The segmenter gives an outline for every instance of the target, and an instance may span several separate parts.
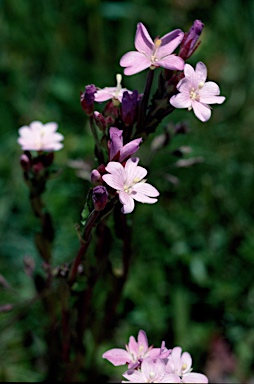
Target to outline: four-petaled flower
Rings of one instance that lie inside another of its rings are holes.
[[[119,194],[119,201],[123,204],[122,211],[124,214],[131,213],[134,209],[134,200],[144,203],[152,204],[158,201],[155,197],[159,196],[158,190],[154,187],[146,182],[143,178],[147,175],[147,171],[145,168],[138,166],[139,158],[131,158],[127,160],[125,167],[119,162],[109,162],[105,168],[108,173],[102,176],[103,180],[111,187],[116,190]]]
[[[137,51],[131,51],[127,53],[121,58],[120,63],[121,67],[125,67],[124,72],[125,75],[132,75],[149,68],[154,69],[157,67],[161,67],[172,70],[182,70],[184,67],[184,60],[178,56],[171,54],[181,42],[184,36],[184,34],[179,28],[167,34],[160,38],[157,36],[153,42],[146,28],[142,23],[138,23],[135,39],[135,47]]]
[[[126,345],[126,349],[116,348],[111,349],[105,352],[102,356],[112,363],[113,365],[118,366],[128,364],[128,369],[135,369],[140,365],[144,358],[148,357],[148,356],[154,359],[161,357],[162,358],[166,357],[170,354],[170,350],[167,350],[167,348],[153,348],[153,346],[149,346],[147,336],[144,330],[140,330],[138,334],[137,342],[134,337],[135,336],[130,336],[129,341],[130,342]]]
[[[115,87],[106,87],[102,89],[98,89],[96,93],[95,94],[95,101],[97,102],[101,102],[106,101],[112,99],[113,101],[116,105],[120,102],[122,102],[123,93],[126,91],[131,94],[132,92],[125,88],[122,88],[121,83],[122,79],[122,75],[117,73],[116,78],[117,82],[117,86]]]
[[[207,69],[204,63],[198,62],[195,69],[189,64],[185,64],[184,71],[185,77],[178,82],[177,88],[179,92],[178,94],[171,97],[169,102],[176,108],[188,108],[190,111],[193,107],[193,110],[197,118],[204,122],[208,120],[211,116],[211,108],[208,104],[220,104],[224,102],[225,98],[224,96],[219,96],[220,92],[219,86],[214,82],[210,81],[206,82],[207,74]]]
[[[172,349],[171,353],[168,358],[166,366],[166,372],[176,374],[181,380],[182,383],[208,383],[208,378],[204,374],[192,372],[192,360],[191,355],[187,352],[182,352],[182,347],[176,347]]]
[[[22,126],[19,130],[19,134],[20,136],[17,141],[21,146],[23,150],[27,150],[44,151],[48,152],[60,150],[63,146],[61,142],[64,138],[64,136],[56,131],[58,127],[58,124],[54,122],[50,122],[46,124],[44,124],[39,121],[34,121],[28,126]]]

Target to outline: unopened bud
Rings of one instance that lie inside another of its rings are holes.
[[[97,111],[95,111],[94,114],[94,119],[96,124],[101,131],[105,131],[107,126],[106,120],[105,118],[102,114]]]
[[[121,118],[125,125],[131,125],[135,120],[137,116],[137,111],[138,95],[138,91],[134,90],[132,94],[131,94],[126,91],[123,94],[121,110]]]
[[[82,108],[87,115],[90,116],[93,114],[94,108],[94,104],[95,96],[94,96],[97,90],[95,86],[96,85],[91,84],[86,86],[85,91],[84,93],[80,92],[80,100]]]
[[[188,32],[185,35],[183,39],[180,47],[179,56],[183,59],[185,60],[189,58],[197,48],[200,43],[201,42],[197,43],[197,42],[202,32],[204,25],[200,20],[195,20],[192,26]]]
[[[93,185],[97,186],[102,184],[102,179],[101,175],[97,169],[94,169],[91,173],[91,181]]]
[[[30,168],[31,164],[29,157],[24,153],[20,156],[20,164],[23,169],[23,170],[27,172]]]
[[[107,203],[108,199],[108,193],[106,187],[102,186],[97,186],[93,188],[92,198],[94,205],[94,207],[96,211],[100,211],[104,209]]]

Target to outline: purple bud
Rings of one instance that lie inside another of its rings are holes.
[[[137,115],[138,92],[139,91],[135,90],[134,90],[132,94],[126,91],[123,94],[121,110],[121,114],[122,120],[123,121],[125,125],[130,125],[134,122]]]
[[[123,146],[123,137],[122,135],[123,131],[115,127],[110,127],[109,132],[110,136],[109,145],[109,158],[111,162],[113,159],[117,154]]]
[[[93,185],[97,186],[102,184],[102,179],[101,175],[97,169],[94,169],[91,173],[91,181]]]
[[[185,35],[183,39],[180,47],[179,56],[183,59],[185,60],[189,58],[194,52],[197,48],[200,43],[201,42],[197,43],[197,42],[202,32],[204,25],[200,20],[195,20],[192,26],[188,32]]]
[[[100,211],[104,209],[107,203],[108,197],[108,193],[106,187],[102,186],[97,186],[93,188],[92,198],[94,205],[94,207],[96,211]]]
[[[94,119],[96,123],[96,124],[101,131],[105,131],[107,126],[105,117],[100,113],[97,111],[95,111],[94,114]]]
[[[96,85],[90,84],[92,85],[88,85],[85,87],[85,91],[84,93],[80,92],[80,100],[82,108],[87,115],[90,116],[93,114],[94,106],[94,102],[95,98],[94,94],[95,94],[97,90],[95,86]]]

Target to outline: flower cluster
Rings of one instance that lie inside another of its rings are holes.
[[[182,352],[181,347],[175,347],[172,349],[167,349],[163,341],[160,348],[149,346],[146,334],[143,330],[140,330],[138,334],[137,342],[133,336],[131,336],[125,349],[115,348],[107,351],[101,356],[116,366],[124,365],[128,364],[128,370],[123,373],[123,377],[129,381],[121,381],[126,383],[131,382],[138,383],[160,383],[208,383],[208,379],[204,374],[192,372],[192,358],[188,352]]]
[[[118,222],[122,221],[122,228],[128,227],[127,221],[122,214],[130,214],[135,209],[135,202],[153,204],[157,202],[160,192],[146,180],[148,172],[145,168],[139,165],[140,159],[136,154],[149,135],[155,132],[161,121],[177,108],[191,110],[200,121],[205,122],[211,118],[211,104],[222,104],[225,99],[216,83],[207,80],[207,66],[202,62],[198,62],[194,68],[186,62],[200,44],[198,40],[205,25],[197,19],[189,31],[185,33],[178,29],[159,37],[152,39],[145,26],[140,22],[137,27],[134,45],[136,50],[124,54],[119,61],[125,75],[131,76],[147,69],[147,78],[143,93],[122,87],[122,74],[116,74],[116,85],[100,88],[93,84],[86,85],[84,92],[80,92],[80,104],[89,121],[91,131],[95,142],[94,151],[96,162],[94,169],[85,170],[89,175],[92,187],[88,191],[81,216],[83,228],[79,233],[81,247],[70,267],[59,268],[63,277],[67,277],[70,298],[73,293],[71,289],[78,276],[80,266],[92,238],[91,233],[93,228],[104,220],[109,213],[116,209],[114,217],[116,229]],[[30,200],[36,216],[42,220],[42,231],[38,245],[39,251],[47,264],[51,257],[51,245],[54,235],[50,217],[44,208],[41,197],[52,171],[53,153],[63,148],[63,135],[57,132],[58,125],[53,122],[44,124],[39,121],[34,121],[28,126],[20,127],[18,142],[24,152],[20,159],[24,177],[30,189]],[[167,349],[163,341],[160,348],[149,347],[146,333],[141,330],[138,334],[137,342],[132,335],[125,349],[114,348],[104,353],[103,357],[116,366],[128,364],[128,369],[122,374],[126,382],[208,383],[208,379],[204,374],[192,372],[192,359],[188,352],[182,352],[181,346]],[[165,126],[165,135],[157,136],[151,147],[151,153],[165,147],[175,135],[187,133],[186,124],[179,122],[171,131]],[[119,286],[123,287],[129,266],[127,254],[129,249],[129,237],[120,235],[123,241],[123,259],[124,277]],[[86,324],[83,317],[91,303],[87,299],[86,308],[82,309],[84,294],[81,300],[75,300],[80,306],[74,312],[79,324],[75,329],[81,329],[80,324]],[[95,281],[103,269],[97,271],[93,262],[92,268],[87,260],[85,269],[93,282],[88,296],[93,297],[92,292]],[[156,92],[151,96],[154,74],[160,68]],[[78,341],[74,342],[78,347],[84,338],[82,328]],[[182,156],[184,152],[183,147],[173,152],[178,156]],[[182,160],[181,166],[187,166],[195,162]],[[102,243],[95,249],[104,251],[103,236]],[[54,276],[49,268],[48,281]],[[120,298],[119,293],[114,308]],[[69,348],[62,349],[69,353]],[[82,348],[78,348],[78,356]],[[30,152],[35,151],[35,155]]]

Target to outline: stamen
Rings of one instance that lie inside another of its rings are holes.
[[[162,40],[157,37],[156,39],[155,37],[154,44],[157,49],[158,48],[161,46],[162,42]]]
[[[132,184],[135,184],[139,182],[140,180],[140,178],[139,177],[135,177],[133,180]]]

